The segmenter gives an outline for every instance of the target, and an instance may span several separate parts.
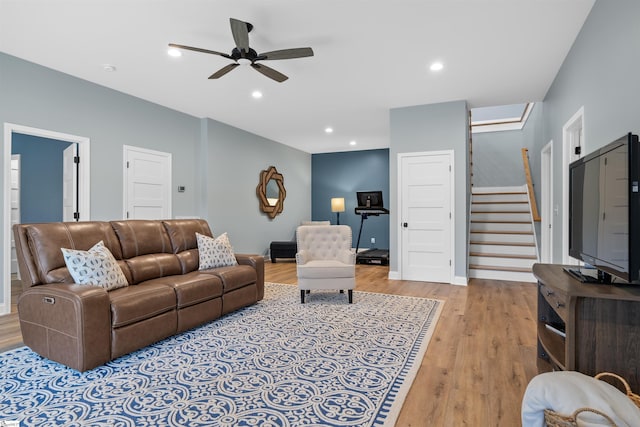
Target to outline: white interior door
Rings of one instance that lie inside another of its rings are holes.
[[[124,194],[125,198],[124,203],[125,211],[123,217],[130,219],[162,219],[171,218],[171,154],[129,146],[124,146]]]
[[[75,221],[76,219],[74,214],[77,212],[77,180],[78,180],[76,163],[75,160],[78,154],[78,148],[76,143],[73,143],[63,151],[63,213],[62,215],[63,221]]]
[[[452,152],[437,152],[415,155],[401,156],[400,166],[401,192],[401,240],[402,266],[401,275],[403,280],[410,280],[451,283],[452,277],[452,219],[453,215],[451,190],[452,186]]]
[[[11,180],[11,228],[15,224],[20,223],[20,155],[16,154],[11,156],[11,168],[10,172]],[[14,236],[12,231],[11,236],[11,274],[19,274],[17,264],[17,260]]]

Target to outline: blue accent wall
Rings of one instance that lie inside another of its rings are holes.
[[[21,172],[20,181],[20,222],[25,223],[62,221],[63,203],[63,150],[72,143],[62,141],[15,133],[12,137],[12,154],[20,154],[20,168]]]
[[[320,154],[312,154],[312,220],[330,220],[332,224],[336,224],[336,213],[331,212],[331,198],[338,197],[345,197],[345,212],[340,214],[340,224],[351,226],[353,234],[353,247],[355,248],[361,221],[361,217],[355,214],[354,210],[357,205],[356,191],[383,191],[384,208],[390,209],[389,176],[389,149],[384,149]],[[389,214],[388,215],[370,216],[363,224],[360,248],[367,248],[376,247],[382,249],[389,249]],[[375,245],[371,243],[372,236],[376,241]]]

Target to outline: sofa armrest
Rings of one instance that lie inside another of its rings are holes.
[[[309,260],[309,255],[307,251],[303,250],[299,250],[296,254],[296,262],[298,265],[302,265],[306,264]]]
[[[235,256],[238,264],[243,265],[248,265],[252,267],[256,270],[257,301],[261,301],[264,297],[264,257],[259,255],[249,254],[237,254],[236,252]]]
[[[111,358],[111,317],[109,296],[102,287],[70,284],[49,284],[29,288],[20,295],[18,302],[18,312],[24,344],[40,355],[68,366],[79,371],[85,371],[108,362]]]
[[[343,250],[338,252],[337,257],[339,261],[345,264],[354,265],[355,265],[356,261],[356,255],[354,251],[350,250]]]

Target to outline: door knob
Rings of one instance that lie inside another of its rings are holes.
[[[406,222],[404,222],[403,225],[404,228],[407,228],[408,227],[408,223]]]

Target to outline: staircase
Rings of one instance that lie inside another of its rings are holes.
[[[469,268],[469,277],[487,279],[532,282],[536,281],[531,270],[534,263],[538,262],[536,238],[527,186],[517,187],[473,187],[470,221]]]

